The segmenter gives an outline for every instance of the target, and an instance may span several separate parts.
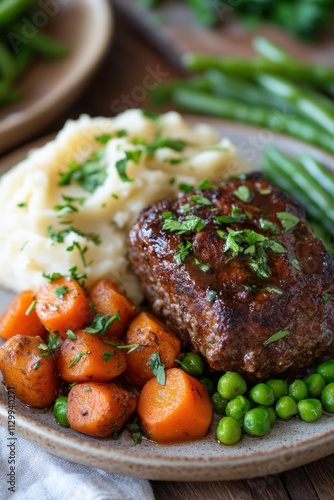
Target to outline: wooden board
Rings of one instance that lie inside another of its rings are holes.
[[[127,15],[134,25],[139,29],[172,61],[177,65],[181,65],[181,55],[187,52],[197,52],[226,55],[234,55],[248,57],[254,55],[251,42],[254,37],[260,35],[266,36],[286,49],[296,58],[306,61],[311,60],[334,65],[334,26],[328,29],[317,43],[309,44],[299,41],[277,27],[269,24],[263,24],[252,29],[246,29],[234,16],[231,8],[223,6],[220,12],[221,23],[216,29],[204,29],[198,22],[189,8],[181,2],[176,0],[165,1],[161,6],[152,10],[139,9],[137,0],[114,0],[115,7]]]

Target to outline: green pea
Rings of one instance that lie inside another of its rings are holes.
[[[275,402],[275,395],[273,390],[269,386],[264,383],[259,383],[252,387],[249,392],[249,395],[252,400],[259,405],[270,406]]]
[[[242,395],[240,395],[235,398],[231,400],[227,403],[225,412],[227,416],[231,417],[237,420],[242,420],[246,412],[250,410],[250,404],[247,398]]]
[[[324,388],[326,384],[324,378],[319,374],[315,373],[311,375],[305,380],[305,383],[308,389],[309,395],[312,398],[320,398],[321,396],[322,391]]]
[[[322,407],[321,402],[317,399],[313,398],[309,398],[299,401],[297,404],[300,417],[303,421],[311,423],[317,421],[322,415]]]
[[[186,372],[189,375],[195,377],[201,376],[203,372],[204,366],[202,357],[197,353],[189,352],[184,357],[181,361],[178,361],[180,365],[182,370]]]
[[[267,385],[273,390],[275,397],[275,401],[288,394],[288,384],[286,380],[278,379],[270,379],[266,381],[266,385]]]
[[[298,409],[296,401],[290,396],[287,395],[282,397],[276,402],[276,406],[275,409],[278,416],[279,417],[284,420],[287,420],[298,413]]]
[[[56,399],[54,405],[54,414],[57,421],[60,425],[68,427],[69,425],[67,418],[67,409],[68,397],[66,396],[61,396]]]
[[[242,428],[240,422],[229,416],[224,416],[226,417],[221,418],[218,424],[216,431],[216,436],[220,442],[227,445],[231,445],[235,444],[240,440],[241,436]]]
[[[271,424],[270,418],[267,409],[258,407],[250,410],[245,414],[243,423],[243,427],[246,432],[251,435],[260,436],[264,436],[269,431]]]
[[[270,420],[272,426],[277,420],[277,415],[275,409],[271,406],[259,406],[262,408],[266,409],[268,413]]]
[[[209,377],[205,376],[201,376],[198,380],[205,386],[210,396],[215,392],[215,385],[213,381]]]
[[[331,384],[326,385],[322,392],[321,398],[321,402],[325,410],[330,413],[334,413],[334,383],[329,383]]]
[[[334,382],[334,359],[330,359],[318,365],[316,369],[316,373],[321,375],[325,381],[326,385]]]
[[[228,402],[228,400],[222,397],[218,392],[214,392],[211,397],[211,401],[213,406],[213,411],[216,413],[221,414],[225,414],[225,410]]]
[[[304,399],[307,399],[309,395],[308,390],[308,388],[305,382],[299,379],[295,379],[290,385],[289,383],[288,391],[288,395],[292,397],[296,402],[298,402]]]
[[[218,382],[217,389],[221,396],[229,400],[235,398],[236,396],[244,394],[247,390],[247,385],[245,379],[241,375],[236,372],[227,372],[221,376]]]

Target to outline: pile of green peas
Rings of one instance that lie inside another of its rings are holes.
[[[181,367],[186,373],[199,379],[208,390],[213,406],[214,412],[223,416],[219,421],[216,431],[217,440],[226,445],[233,445],[240,441],[243,432],[249,435],[261,437],[265,436],[278,418],[282,420],[288,420],[297,414],[302,421],[312,423],[320,419],[324,410],[329,413],[334,413],[334,359],[323,362],[318,365],[313,373],[304,380],[296,379],[290,382],[283,379],[270,379],[265,382],[258,383],[249,388],[244,378],[236,372],[227,372],[220,377],[216,385],[210,377],[203,376],[204,366],[203,359],[199,354],[190,352],[186,354],[180,363]]]

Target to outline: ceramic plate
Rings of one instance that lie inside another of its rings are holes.
[[[57,115],[61,114],[70,103],[77,98],[98,66],[109,45],[113,28],[112,14],[108,2],[104,0],[67,0],[60,2],[53,2],[59,10],[49,15],[41,8],[41,15],[38,19],[45,24],[45,30],[69,48],[69,55],[61,60],[41,60],[32,67],[20,83],[19,87],[24,94],[24,99],[12,105],[0,108],[0,154],[23,141],[54,119]]]
[[[296,418],[289,421],[277,423],[265,438],[254,438],[245,436],[239,444],[229,447],[218,444],[214,435],[215,424],[204,440],[183,444],[164,446],[156,444],[144,439],[140,445],[135,445],[126,429],[118,440],[90,438],[56,424],[51,410],[44,412],[28,409],[16,401],[16,432],[41,447],[61,457],[80,463],[112,472],[158,480],[185,480],[194,481],[233,480],[273,474],[311,462],[334,452],[334,417],[325,414],[318,422],[311,424],[304,423]],[[304,151],[310,152],[325,164],[334,172],[334,157],[297,141],[262,130],[215,120],[204,120],[216,126],[220,134],[230,138],[237,146],[241,155],[255,165],[259,164],[263,147],[269,143],[277,145],[291,155]],[[7,428],[7,394],[2,386],[0,392],[0,423]],[[4,159],[0,166],[2,172],[14,164],[26,154],[28,147]],[[2,310],[10,300],[11,294],[0,290],[0,304]],[[41,145],[34,143],[31,147]]]

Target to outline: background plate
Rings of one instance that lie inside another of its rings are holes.
[[[90,438],[56,424],[51,410],[46,411],[32,410],[16,402],[16,432],[41,447],[61,457],[80,463],[112,472],[158,480],[173,480],[202,481],[242,479],[278,473],[316,460],[334,452],[334,417],[326,414],[317,423],[307,424],[295,418],[287,422],[278,422],[265,438],[253,438],[245,436],[239,444],[229,447],[218,444],[214,436],[215,424],[204,440],[183,444],[164,446],[156,444],[144,439],[140,445],[134,445],[131,437],[125,430],[118,440]],[[255,166],[259,165],[263,147],[269,143],[277,145],[290,154],[297,154],[304,150],[310,152],[325,164],[334,172],[334,157],[298,141],[274,134],[268,131],[217,120],[192,117],[191,121],[206,122],[215,126],[221,135],[229,137],[237,146],[243,157]],[[27,147],[3,159],[0,165],[0,172],[3,172],[24,156],[29,148]],[[7,427],[7,393],[1,385],[0,390],[0,424]],[[0,310],[4,309],[11,297],[10,293],[0,290]],[[40,141],[29,146],[40,146]]]
[[[108,48],[113,30],[113,20],[110,7],[106,0],[69,0],[60,4],[56,3],[59,8],[58,13],[50,16],[44,29],[69,48],[69,55],[61,60],[41,60],[33,66],[22,80],[19,87],[24,92],[24,98],[15,104],[0,108],[0,154],[22,142],[42,128],[65,110],[78,96],[94,73]]]

